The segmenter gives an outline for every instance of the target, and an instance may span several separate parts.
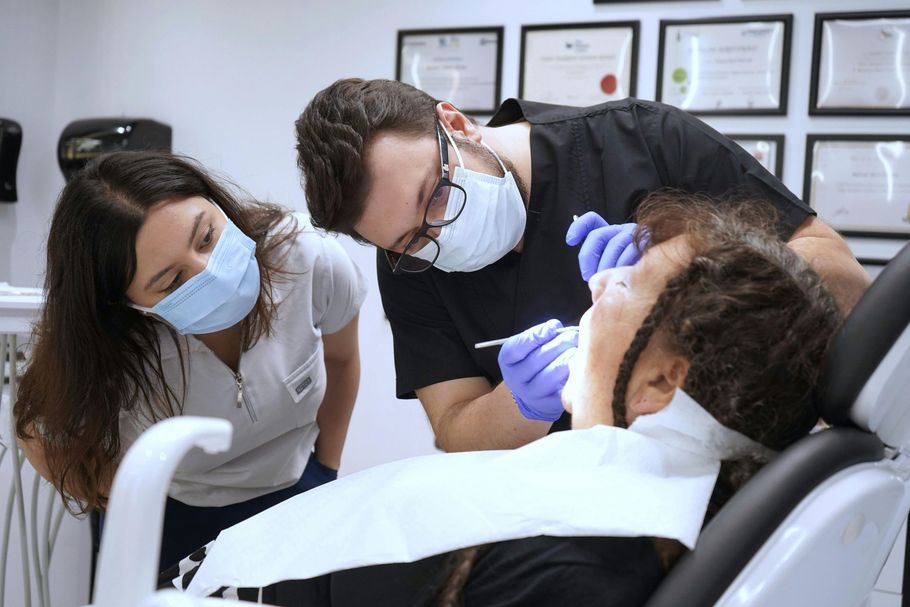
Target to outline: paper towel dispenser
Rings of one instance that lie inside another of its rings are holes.
[[[16,177],[17,166],[22,140],[22,130],[20,124],[12,119],[0,118],[0,202],[15,202],[17,198]]]
[[[61,135],[58,145],[58,163],[67,180],[92,159],[104,153],[121,150],[152,150],[171,151],[172,130],[170,126],[150,119],[122,118],[96,118],[75,121],[66,126]]]

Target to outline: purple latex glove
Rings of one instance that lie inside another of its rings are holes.
[[[577,350],[578,334],[576,330],[556,332],[564,326],[557,320],[551,320],[526,330],[512,337],[502,345],[498,359],[503,378],[511,392],[522,414],[528,419],[554,421],[560,417],[564,410],[561,400],[561,392],[568,377],[568,362]]]
[[[566,233],[566,243],[571,246],[582,244],[578,257],[582,278],[587,281],[598,272],[609,268],[634,265],[641,257],[641,253],[632,241],[637,224],[633,223],[619,224],[610,224],[595,212],[591,211],[574,220]]]

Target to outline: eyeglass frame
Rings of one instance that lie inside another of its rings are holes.
[[[424,272],[433,266],[441,251],[441,247],[438,241],[428,233],[430,229],[444,227],[456,221],[463,211],[467,200],[467,195],[463,187],[455,183],[449,179],[448,145],[442,129],[438,120],[435,120],[435,126],[439,147],[441,170],[440,178],[432,192],[427,202],[421,226],[404,248],[401,254],[385,250],[386,257],[392,269],[392,274],[414,274]],[[431,223],[426,220],[432,201],[439,191],[443,187],[455,188],[460,190],[465,200],[455,217],[438,223]],[[424,237],[433,242],[437,249],[436,255],[426,268],[414,271],[409,271],[399,267],[402,259],[407,253],[410,247]],[[392,255],[398,256],[393,263]]]

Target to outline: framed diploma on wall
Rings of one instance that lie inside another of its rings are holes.
[[[501,89],[503,42],[503,27],[494,26],[475,28],[420,30],[398,30],[396,64],[396,79],[421,89],[440,101],[449,101],[466,114],[494,114],[500,101]]]
[[[660,31],[656,96],[658,100],[699,115],[786,115],[787,107],[792,15],[763,15],[699,20],[661,20]]]
[[[814,115],[825,114],[850,115],[910,115],[910,11],[889,12],[829,13],[816,15],[813,49],[813,69],[810,88],[809,113]]]
[[[803,199],[818,212],[819,217],[846,235],[880,237],[910,237],[910,135],[826,135],[807,134]]]
[[[741,146],[769,171],[780,180],[782,176],[784,145],[784,135],[740,134],[727,134],[726,136]]]
[[[609,22],[522,26],[519,83],[519,98],[561,105],[587,106],[635,95],[638,54],[639,21]]]

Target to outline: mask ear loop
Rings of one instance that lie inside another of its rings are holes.
[[[458,160],[458,166],[464,169],[464,163],[460,152],[452,136],[443,124],[440,122],[443,132],[447,139],[451,144],[455,152],[456,156]]]
[[[125,302],[125,305],[139,311],[148,316],[151,315],[157,316],[152,308],[147,307],[136,304],[132,302],[128,301],[129,302]]]
[[[209,198],[207,200],[216,207],[216,208],[222,215],[226,221],[230,221],[229,217],[227,215],[221,206],[218,204],[213,200]]]
[[[510,172],[505,166],[499,156],[492,147],[488,145],[485,141],[481,140],[480,143],[490,151],[496,159],[500,165],[503,171],[503,177],[507,176]]]
[[[454,141],[454,139],[447,129],[443,125],[443,132],[455,151],[460,166],[464,169],[464,165],[462,157],[458,148]],[[499,156],[492,147],[488,145],[485,141],[481,140],[481,144],[489,150],[497,161],[503,172],[504,177],[511,172],[507,169]]]

